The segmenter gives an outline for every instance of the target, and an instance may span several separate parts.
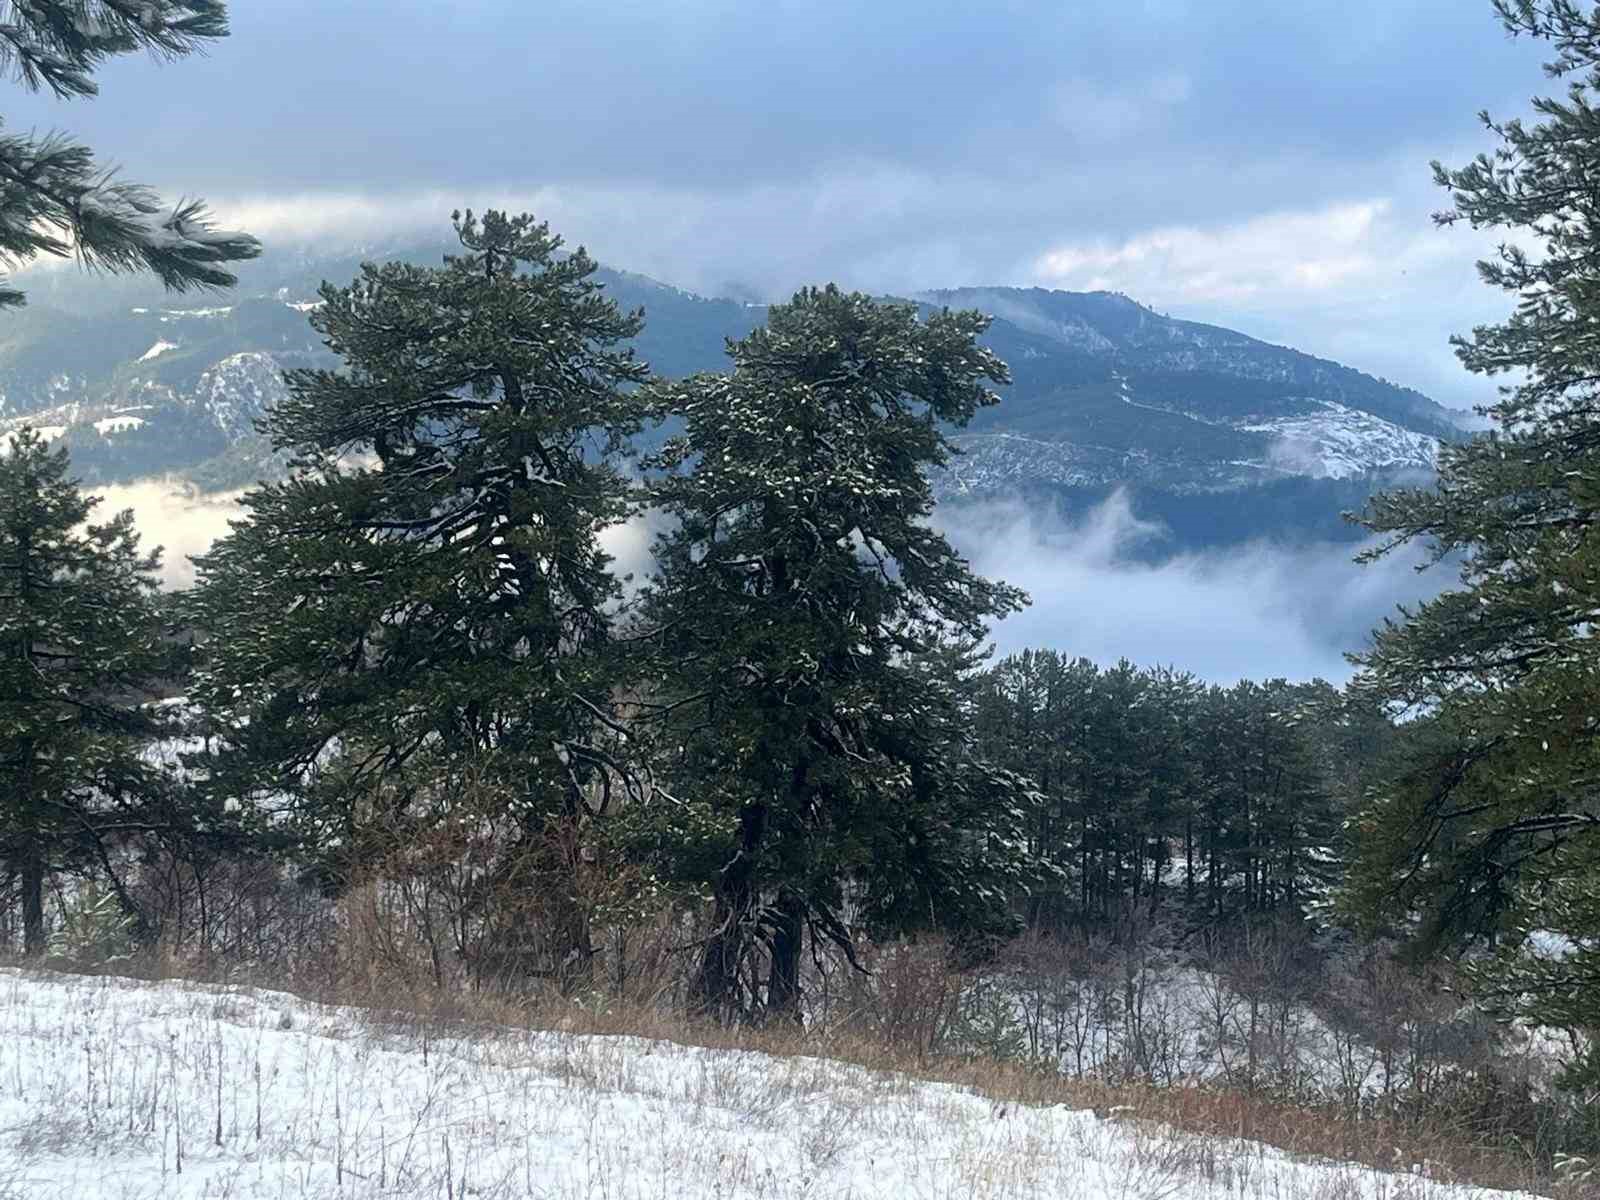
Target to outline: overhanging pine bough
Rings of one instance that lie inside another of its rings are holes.
[[[87,267],[115,272],[149,270],[173,291],[229,286],[236,280],[224,265],[258,256],[260,244],[247,234],[213,228],[201,200],[185,199],[167,207],[150,188],[118,179],[114,170],[97,165],[92,150],[62,134],[0,134],[0,256],[16,268],[42,255],[75,256]],[[97,95],[93,71],[114,56],[144,50],[171,60],[195,52],[228,33],[225,6],[218,0],[14,0],[0,5],[0,69],[30,91],[48,90],[61,100]],[[0,286],[0,307],[23,304],[23,292]]]

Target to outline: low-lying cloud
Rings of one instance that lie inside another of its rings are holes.
[[[1450,581],[1448,567],[1416,572],[1421,555],[1401,553],[1365,568],[1351,561],[1359,547],[1346,542],[1290,546],[1262,543],[1154,557],[1147,552],[1165,531],[1136,517],[1120,493],[1074,523],[1045,516],[1012,501],[941,513],[940,525],[980,573],[1025,588],[1032,596],[1032,606],[996,625],[993,638],[1001,654],[1028,648],[1050,648],[1107,664],[1123,656],[1143,666],[1172,665],[1219,684],[1244,678],[1347,679],[1352,671],[1344,653],[1365,647],[1368,632],[1399,605],[1431,595]]]
[[[1432,252],[1438,242],[1414,235],[1397,236],[1382,222],[1391,205],[1384,197],[1305,211],[1275,212],[1217,228],[1169,225],[1119,241],[1066,242],[1042,255],[1035,270],[1041,281],[1082,290],[1103,290],[1126,285],[1141,295],[1162,299],[1230,300],[1284,290],[1321,290],[1380,269],[1379,251],[1401,241],[1405,253],[1417,256]]]
[[[242,492],[202,493],[185,481],[173,479],[145,479],[126,484],[88,489],[101,502],[90,520],[100,522],[125,509],[133,509],[144,550],[162,546],[161,581],[169,589],[186,588],[194,583],[195,571],[189,556],[203,554],[215,540],[227,534],[229,521],[240,516],[239,502]]]

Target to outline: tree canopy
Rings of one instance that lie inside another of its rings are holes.
[[[976,576],[928,521],[933,502],[926,474],[952,453],[944,431],[995,400],[985,385],[1007,380],[1005,366],[976,342],[988,320],[975,312],[930,312],[829,288],[806,290],[771,310],[766,327],[729,346],[733,370],[656,388],[660,411],[681,415],[687,429],[658,456],[653,499],[673,526],[657,544],[657,568],[642,611],[659,640],[661,689],[677,763],[677,811],[659,810],[686,838],[669,848],[670,869],[699,879],[714,896],[716,930],[704,948],[698,985],[702,1007],[715,1012],[793,1011],[804,935],[852,952],[854,921],[891,927],[945,922],[960,927],[1007,921],[1005,879],[1020,880],[1022,811],[1033,795],[1021,777],[986,764],[974,753],[960,683],[988,621],[1024,603],[1017,590]],[[767,979],[752,976],[757,951],[767,956]]]
[[[561,253],[561,240],[531,218],[492,212],[455,218],[462,251],[432,269],[404,263],[369,264],[350,286],[324,285],[313,323],[345,362],[339,369],[290,371],[288,397],[265,421],[275,445],[293,456],[291,477],[247,493],[244,519],[203,558],[191,612],[210,641],[196,693],[217,724],[225,750],[215,770],[301,837],[333,882],[346,883],[376,857],[439,836],[465,837],[476,822],[502,822],[512,845],[536,847],[552,822],[579,823],[628,779],[615,710],[620,679],[610,622],[620,588],[598,534],[629,511],[631,489],[615,462],[624,440],[640,423],[643,368],[621,344],[640,324],[606,298],[585,252]],[[574,926],[566,952],[588,953],[584,932]]]
[[[156,828],[170,779],[144,756],[150,741],[162,731],[161,713],[144,703],[170,663],[155,598],[159,552],[142,553],[130,510],[99,524],[88,523],[98,500],[84,496],[67,474],[67,451],[49,448],[36,432],[24,427],[0,458],[0,861],[20,879],[26,953],[39,954],[46,948],[42,893],[50,875],[78,868],[104,866],[119,838]]]

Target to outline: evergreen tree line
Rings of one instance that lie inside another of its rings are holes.
[[[1135,910],[1189,922],[1197,929],[1242,914],[1278,914],[1295,920],[1330,907],[1348,855],[1343,822],[1359,808],[1363,790],[1404,735],[1382,710],[1322,681],[1297,684],[1280,679],[1218,687],[1171,668],[1139,669],[1125,660],[1108,669],[1046,649],[1009,657],[979,677],[974,708],[979,744],[991,759],[1028,777],[1039,790],[1027,834],[1029,856],[1053,865],[1052,886],[1037,888],[1026,902],[1030,925],[1040,929],[1115,921]]]
[[[933,526],[927,472],[951,453],[945,435],[994,398],[1007,369],[977,342],[987,320],[815,288],[774,309],[767,327],[730,346],[730,372],[657,382],[625,346],[643,318],[619,311],[593,280],[594,263],[529,217],[457,215],[461,252],[438,267],[371,265],[349,286],[325,285],[312,321],[345,365],[288,373],[289,397],[264,423],[292,473],[248,492],[233,531],[200,560],[193,590],[163,598],[127,512],[97,527],[60,450],[25,432],[0,464],[0,575],[7,581],[9,802],[0,835],[24,953],[48,949],[45,897],[53,877],[97,879],[137,940],[170,937],[172,891],[129,882],[155,862],[188,876],[203,920],[207,877],[249,860],[283,863],[329,896],[398,886],[423,913],[416,931],[437,975],[588,987],[620,920],[676,919],[689,1005],[722,1017],[799,1013],[805,963],[833,956],[855,965],[866,943],[932,930],[981,955],[1021,929],[1113,920],[1129,908],[1175,905],[1206,923],[1243,911],[1301,913],[1328,896],[1354,782],[1340,772],[1393,730],[1376,710],[1360,723],[1328,684],[1206,687],[1190,676],[1029,653],[981,670],[987,623],[1026,602],[1016,590],[975,576]],[[648,577],[622,578],[603,539],[644,520],[657,529]],[[642,462],[628,448],[643,424],[674,419],[684,431]]]

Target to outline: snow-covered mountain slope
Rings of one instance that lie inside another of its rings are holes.
[[[962,454],[937,480],[942,493],[979,497],[1012,491],[1071,490],[1132,486],[1180,494],[1235,491],[1278,480],[1341,481],[1364,477],[1385,478],[1434,470],[1441,439],[1334,401],[1286,396],[1272,415],[1253,413],[1236,416],[1203,409],[1186,411],[1143,400],[1131,380],[1117,374],[1106,385],[1073,388],[1050,423],[1024,420],[1020,429],[1008,428],[1003,411],[979,425],[982,431],[955,435]]]
[[[1078,374],[1092,374],[1091,362],[1148,390],[1165,393],[1170,407],[1186,411],[1198,408],[1217,416],[1238,417],[1253,409],[1270,409],[1307,398],[1337,402],[1407,428],[1444,436],[1459,435],[1464,417],[1415,391],[1342,365],[1224,328],[1165,316],[1118,292],[1075,293],[1015,288],[969,288],[926,293],[923,299],[931,304],[976,308],[994,315],[997,327],[991,339],[1016,370],[1018,361],[1064,355],[1078,360]]]
[[[1266,434],[1272,439],[1268,448],[1269,464],[1290,473],[1337,479],[1374,471],[1433,470],[1441,441],[1434,436],[1409,430],[1376,416],[1330,401],[1318,401],[1316,410],[1298,416],[1281,417],[1240,428]]]
[[[286,394],[281,365],[271,354],[251,351],[230,355],[205,368],[194,381],[171,382],[143,377],[128,378],[117,392],[100,395],[98,402],[85,398],[0,418],[0,433],[11,432],[25,424],[48,431],[56,437],[90,429],[109,442],[136,432],[151,422],[176,419],[184,442],[231,445],[252,434],[254,423]],[[183,446],[168,444],[174,454],[182,453]]]
[[[957,440],[968,453],[945,479],[946,491],[970,496],[1008,490],[1056,492],[1126,486],[1175,496],[1236,491],[1289,480],[1334,482],[1371,477],[1376,484],[1406,473],[1432,471],[1441,439],[1465,436],[1456,415],[1419,394],[1343,366],[1228,330],[1165,317],[1121,295],[1064,293],[1013,289],[969,289],[927,294],[925,303],[977,307],[995,316],[988,342],[1011,366],[1015,382]]]
[[[263,297],[226,305],[179,309],[136,305],[114,312],[79,317],[22,309],[13,338],[0,348],[0,439],[24,424],[48,428],[68,445],[79,473],[91,484],[121,481],[149,474],[180,474],[256,440],[253,423],[284,395],[283,368],[331,360],[291,298]]]
[[[44,1200],[216,1197],[443,1197],[904,1198],[1184,1200],[1483,1200],[1516,1195],[1438,1183],[1421,1164],[1396,1175],[1346,1163],[1300,1160],[1254,1143],[1194,1136],[1138,1120],[1066,1108],[999,1104],[961,1089],[813,1058],[703,1049],[631,1038],[472,1029],[451,1036],[398,1019],[311,1004],[282,993],[0,970],[0,1196]]]
[[[1178,501],[1288,482],[1312,489],[1294,501],[1296,523],[1315,510],[1324,525],[1342,529],[1337,514],[1353,497],[1316,487],[1370,479],[1376,487],[1400,473],[1430,470],[1439,439],[1463,436],[1454,414],[1414,391],[1235,331],[1166,317],[1122,295],[985,288],[926,293],[919,304],[977,307],[996,317],[985,342],[1012,367],[1013,383],[960,436],[969,455],[938,482],[941,494],[981,498],[1003,493],[1043,494],[1048,503],[1083,504],[1086,493],[1124,486]],[[185,474],[210,487],[232,488],[281,468],[252,430],[253,420],[283,396],[283,368],[337,365],[310,324],[320,280],[353,278],[361,254],[280,255],[244,265],[239,290],[224,303],[187,307],[96,281],[74,288],[63,272],[32,293],[37,305],[6,316],[9,337],[0,340],[0,437],[23,421],[61,427],[79,468],[90,483],[115,482],[150,473]],[[742,336],[766,317],[763,305],[700,297],[629,272],[604,270],[600,278],[623,308],[644,308],[646,322],[635,349],[662,376],[726,368],[725,338]],[[433,244],[390,248],[393,257],[436,263],[449,246]]]
[[[283,369],[273,356],[260,352],[242,352],[224,358],[203,372],[188,398],[191,406],[217,427],[231,445],[254,431],[256,421],[267,413],[286,393],[283,377]]]

